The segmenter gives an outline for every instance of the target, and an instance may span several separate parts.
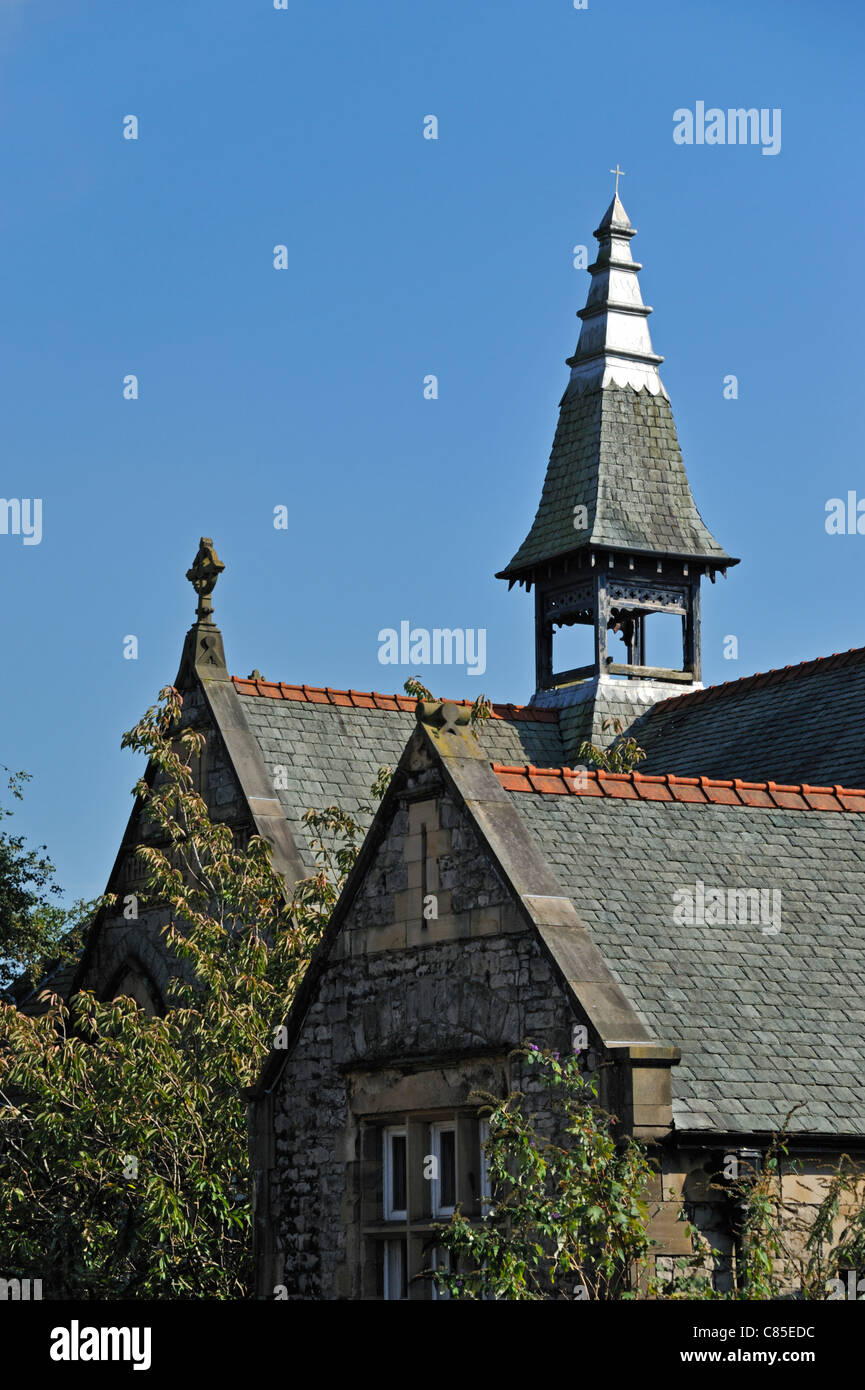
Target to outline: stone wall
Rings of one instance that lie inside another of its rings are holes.
[[[535,935],[528,929],[463,811],[441,790],[401,805],[363,880],[273,1096],[274,1151],[268,1203],[273,1225],[273,1263],[258,1284],[263,1296],[274,1296],[267,1284],[283,1285],[289,1298],[355,1298],[371,1296],[360,1227],[376,1182],[376,1163],[364,1150],[364,1122],[407,1111],[433,1112],[472,1108],[471,1091],[523,1089],[537,1109],[546,1101],[534,1078],[517,1073],[507,1055],[526,1039],[563,1052],[570,1047],[572,1024],[578,1022]],[[437,901],[438,919],[425,920],[422,905],[431,894]]]
[[[735,1242],[733,1231],[740,1218],[734,1208],[730,1184],[723,1180],[723,1167],[738,1152],[732,1144],[727,1150],[713,1142],[709,1148],[666,1146],[661,1155],[662,1169],[656,1193],[661,1200],[653,1224],[653,1235],[663,1240],[663,1246],[656,1251],[659,1274],[670,1273],[674,1259],[685,1256],[691,1267],[712,1273],[718,1290],[727,1292],[734,1286]],[[780,1190],[782,1206],[785,1247],[794,1260],[806,1257],[805,1240],[838,1164],[838,1156],[806,1145],[792,1143],[789,1156],[780,1158]],[[704,1265],[695,1260],[681,1222],[675,1220],[681,1208],[704,1239],[718,1252],[717,1258]],[[834,1223],[834,1240],[839,1240],[848,1218],[849,1204],[842,1200],[839,1216]],[[752,1160],[740,1160],[738,1173],[744,1178],[753,1173]],[[796,1293],[796,1282],[787,1283],[787,1293]]]

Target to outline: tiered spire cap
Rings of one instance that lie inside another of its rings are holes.
[[[611,385],[644,388],[654,395],[667,395],[657,369],[663,358],[654,353],[647,323],[652,308],[643,304],[638,277],[641,265],[633,260],[629,243],[636,234],[617,191],[593,236],[600,242],[597,257],[589,269],[592,279],[585,308],[578,312],[582,327],[576,353],[567,362],[572,367],[571,380],[582,389]]]
[[[655,560],[659,574],[665,559],[686,565],[698,561],[708,574],[736,563],[710,533],[696,507],[683,463],[669,399],[657,371],[662,358],[653,352],[647,321],[651,308],[642,303],[638,279],[640,265],[632,259],[630,243],[635,233],[617,190],[594,234],[600,244],[595,262],[590,266],[591,284],[586,307],[579,313],[582,329],[577,350],[570,360],[571,380],[562,398],[558,425],[536,517],[523,544],[497,577],[526,584],[553,580],[553,563],[565,574],[572,556],[590,550],[589,569],[595,564],[594,551],[604,552],[603,564],[610,569],[614,552],[625,556],[630,570],[638,558]]]

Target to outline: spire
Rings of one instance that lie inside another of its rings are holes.
[[[647,321],[653,309],[643,304],[638,277],[642,265],[633,260],[629,244],[635,233],[617,191],[594,234],[599,243],[597,258],[588,270],[592,278],[585,309],[578,312],[582,327],[576,353],[567,362],[572,367],[571,380],[582,389],[609,385],[628,386],[667,396],[657,370],[663,358],[654,353]]]
[[[547,574],[551,562],[560,567],[581,552],[579,563],[595,563],[590,551],[617,552],[627,556],[700,562],[713,572],[735,562],[711,535],[696,507],[683,462],[669,400],[660,380],[646,320],[651,309],[642,304],[638,280],[640,265],[631,258],[630,239],[636,234],[617,192],[598,226],[599,255],[589,270],[592,278],[586,307],[579,314],[583,324],[577,349],[570,361],[571,378],[561,403],[560,416],[536,517],[523,544],[498,577],[529,584]]]
[[[622,677],[633,683],[655,681],[684,685],[700,682],[700,578],[737,563],[712,536],[697,510],[683,463],[669,399],[658,374],[659,357],[653,350],[638,281],[640,266],[631,256],[630,243],[635,233],[617,190],[595,234],[599,244],[586,306],[579,314],[582,328],[560,414],[538,510],[527,537],[499,578],[535,588],[537,692],[556,690],[593,678]],[[648,619],[662,613],[682,619],[682,668],[651,666],[646,654],[645,630]],[[576,624],[590,625],[595,631],[594,660],[587,666],[556,672],[552,654],[555,630]],[[620,635],[628,651],[624,661],[606,649],[608,630]]]

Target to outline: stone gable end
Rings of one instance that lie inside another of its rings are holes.
[[[563,1051],[569,1048],[576,1013],[465,811],[430,772],[428,785],[397,801],[393,815],[359,885],[272,1098],[275,1144],[269,1206],[276,1217],[272,1269],[290,1298],[375,1297],[370,1238],[380,1209],[379,1134],[390,1118],[411,1112],[430,1116],[478,1109],[471,1092],[482,1090],[504,1095],[512,1086],[531,1092],[531,1079],[516,1074],[511,1051],[526,1039]],[[439,916],[425,919],[423,908],[433,899]],[[420,1163],[424,1155],[409,1153],[409,1163]]]

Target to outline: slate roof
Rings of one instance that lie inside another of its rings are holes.
[[[15,1003],[22,1014],[37,1018],[47,1012],[49,1005],[48,1000],[39,998],[43,991],[48,991],[66,1000],[69,996],[79,962],[74,960],[63,964],[50,966],[34,985],[27,981],[15,981],[8,991],[11,1002]]]
[[[824,786],[865,787],[865,647],[670,699],[652,707],[633,727],[634,737],[648,752],[640,773],[673,776]],[[414,726],[414,697],[311,687],[233,677],[245,718],[270,770],[279,765],[286,769],[276,792],[306,867],[314,866],[302,814],[335,803],[354,814],[369,800],[370,787],[381,765],[396,765]],[[496,704],[493,718],[480,728],[481,745],[492,763],[560,767],[567,761],[568,709]]]
[[[790,1131],[854,1136],[865,1135],[865,818],[840,811],[841,794],[802,787],[785,795],[780,788],[744,789],[735,784],[588,775],[584,795],[573,792],[560,770],[497,769],[496,773],[639,1016],[655,1036],[682,1049],[682,1062],[672,1071],[676,1128],[757,1133],[778,1129],[794,1104],[805,1102],[790,1120]],[[676,889],[694,889],[698,880],[708,888],[779,891],[779,931],[766,933],[758,923],[676,924]],[[863,809],[865,793],[847,795],[846,812]]]
[[[639,767],[642,772],[743,779],[865,786],[865,650],[860,648],[675,697],[657,705],[634,727],[634,735],[648,755]]]
[[[574,383],[564,395],[539,507],[528,535],[506,568],[497,577],[510,578],[527,573],[540,563],[589,545],[639,553],[660,553],[692,560],[714,561],[717,567],[734,563],[706,528],[695,504],[684,467],[670,404],[664,395],[612,385],[582,393]],[[574,506],[583,503],[588,509],[587,526],[582,532],[574,529]]]
[[[396,766],[415,725],[416,699],[404,696],[329,690],[234,678],[245,718],[270,771],[279,765],[286,773],[274,779],[279,800],[303,861],[311,871],[314,866],[307,829],[302,822],[304,811],[336,804],[357,817],[359,807],[370,802],[370,788],[381,765]],[[562,762],[562,748],[555,711],[496,704],[493,718],[479,726],[479,742],[491,761],[515,761]],[[369,816],[359,815],[362,824],[368,824]]]

